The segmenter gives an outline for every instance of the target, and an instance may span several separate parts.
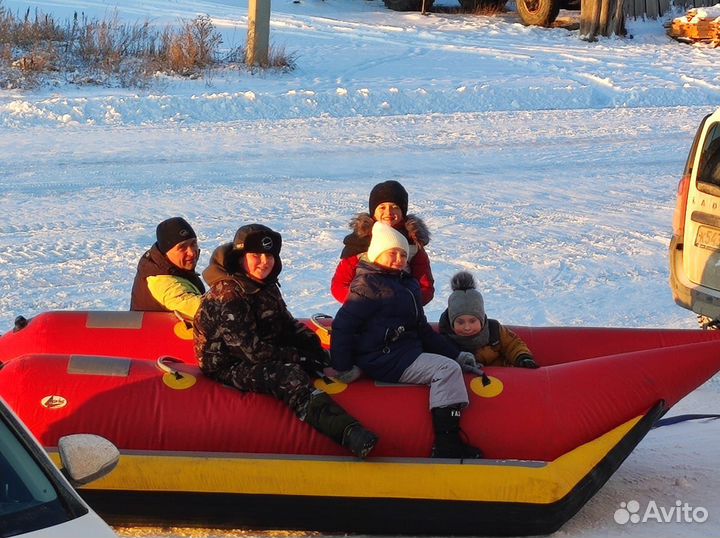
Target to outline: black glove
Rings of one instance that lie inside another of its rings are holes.
[[[515,362],[515,366],[521,368],[536,369],[540,367],[531,356],[526,354],[523,354],[518,357]]]
[[[313,374],[318,372],[322,372],[324,368],[330,366],[330,355],[327,350],[320,348],[316,350],[299,350],[300,356],[299,363],[306,372]]]

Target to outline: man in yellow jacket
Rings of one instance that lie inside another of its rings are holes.
[[[187,319],[192,319],[199,308],[202,296],[205,291],[205,286],[195,270],[199,257],[199,251],[196,233],[187,221],[180,217],[173,217],[165,220],[158,225],[156,231],[157,242],[140,258],[132,290],[130,310],[141,311],[177,311]]]

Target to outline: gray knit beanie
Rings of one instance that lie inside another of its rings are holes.
[[[466,271],[461,271],[454,275],[451,280],[451,287],[453,291],[448,299],[448,315],[451,326],[453,325],[456,318],[462,315],[472,315],[484,322],[486,317],[484,306],[484,301],[482,295],[476,288],[473,275]]]

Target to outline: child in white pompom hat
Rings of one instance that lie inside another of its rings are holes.
[[[367,253],[361,259],[347,299],[333,320],[331,352],[332,365],[339,373],[338,379],[348,382],[356,378],[360,370],[372,378],[384,382],[430,385],[430,406],[435,434],[435,441],[432,451],[432,457],[468,459],[483,458],[482,451],[460,439],[460,412],[469,402],[463,372],[478,368],[471,353],[460,353],[454,344],[437,333],[430,327],[423,311],[421,290],[417,280],[405,271],[407,265],[408,241],[403,235],[387,224],[377,222],[373,226],[372,237]]]

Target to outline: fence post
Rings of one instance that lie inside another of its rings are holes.
[[[580,31],[580,38],[589,41],[595,41],[598,35],[606,36],[617,35],[622,36],[626,35],[624,7],[624,0],[581,0]]]
[[[249,68],[255,65],[264,66],[268,66],[270,13],[271,9],[271,0],[249,0],[248,9],[248,31],[246,55],[246,64]]]

